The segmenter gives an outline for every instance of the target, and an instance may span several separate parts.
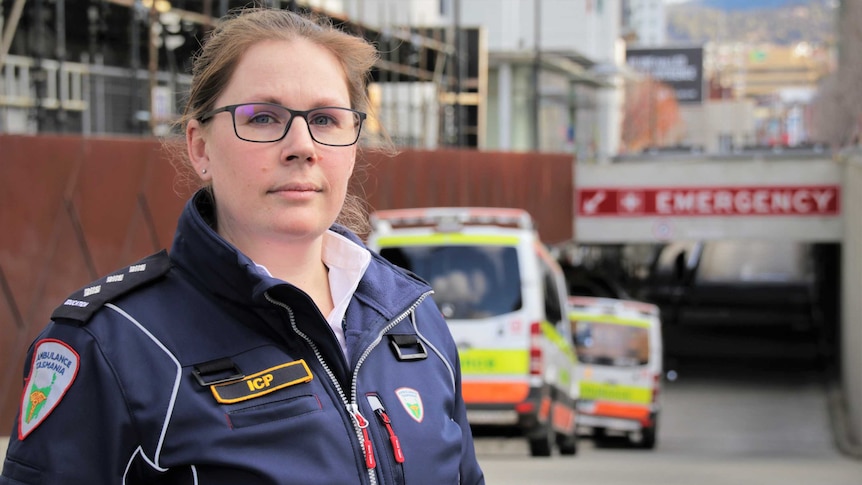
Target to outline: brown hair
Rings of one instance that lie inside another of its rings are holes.
[[[206,39],[192,66],[192,81],[185,109],[178,123],[183,133],[188,122],[215,108],[214,103],[228,84],[241,57],[252,45],[267,40],[291,40],[303,38],[329,50],[339,60],[347,82],[351,108],[366,112],[371,108],[366,89],[371,69],[379,57],[375,47],[362,38],[350,34],[336,28],[328,18],[309,15],[305,16],[286,10],[257,7],[236,10],[222,18]],[[368,231],[367,212],[362,198],[348,190],[342,209],[336,221],[361,234]]]

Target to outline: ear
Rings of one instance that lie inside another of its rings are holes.
[[[211,175],[203,172],[210,167],[210,163],[207,152],[207,138],[204,128],[198,120],[192,120],[188,122],[186,129],[186,142],[189,159],[197,175],[204,181],[210,180]]]

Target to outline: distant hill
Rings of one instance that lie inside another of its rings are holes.
[[[711,41],[724,42],[766,43],[780,45],[792,45],[802,41],[818,44],[832,44],[835,38],[836,0],[695,0],[695,1],[667,5],[668,43],[680,45],[701,45]]]

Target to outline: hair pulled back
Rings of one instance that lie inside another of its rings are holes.
[[[215,28],[205,40],[201,50],[194,60],[192,68],[192,82],[182,121],[183,125],[189,121],[214,108],[214,103],[227,85],[242,55],[253,45],[263,41],[274,40],[290,41],[302,38],[330,51],[340,63],[346,78],[352,110],[367,111],[369,103],[366,88],[371,69],[378,58],[377,49],[363,39],[347,33],[334,27],[329,19],[322,17],[308,17],[286,10],[270,8],[249,8],[234,11],[221,19]]]

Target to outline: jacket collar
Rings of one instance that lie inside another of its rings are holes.
[[[308,297],[298,289],[275,278],[261,274],[253,261],[220,236],[213,228],[215,219],[215,206],[209,189],[201,189],[189,199],[179,219],[170,256],[198,284],[220,297],[240,303],[269,306],[264,293],[278,286],[277,294]],[[414,275],[392,265],[376,253],[372,253],[372,260],[356,290],[355,297],[378,312],[385,319],[390,319],[407,309],[423,293],[430,289],[426,283]],[[333,225],[331,230],[364,247],[360,239],[350,231],[339,225]]]
[[[189,273],[189,277],[220,297],[247,304],[253,302],[264,303],[256,296],[272,286],[278,284],[277,280],[260,274],[256,269],[253,261],[216,233],[213,228],[215,219],[215,204],[208,189],[201,189],[190,198],[179,218],[171,252],[171,257],[178,265]]]

